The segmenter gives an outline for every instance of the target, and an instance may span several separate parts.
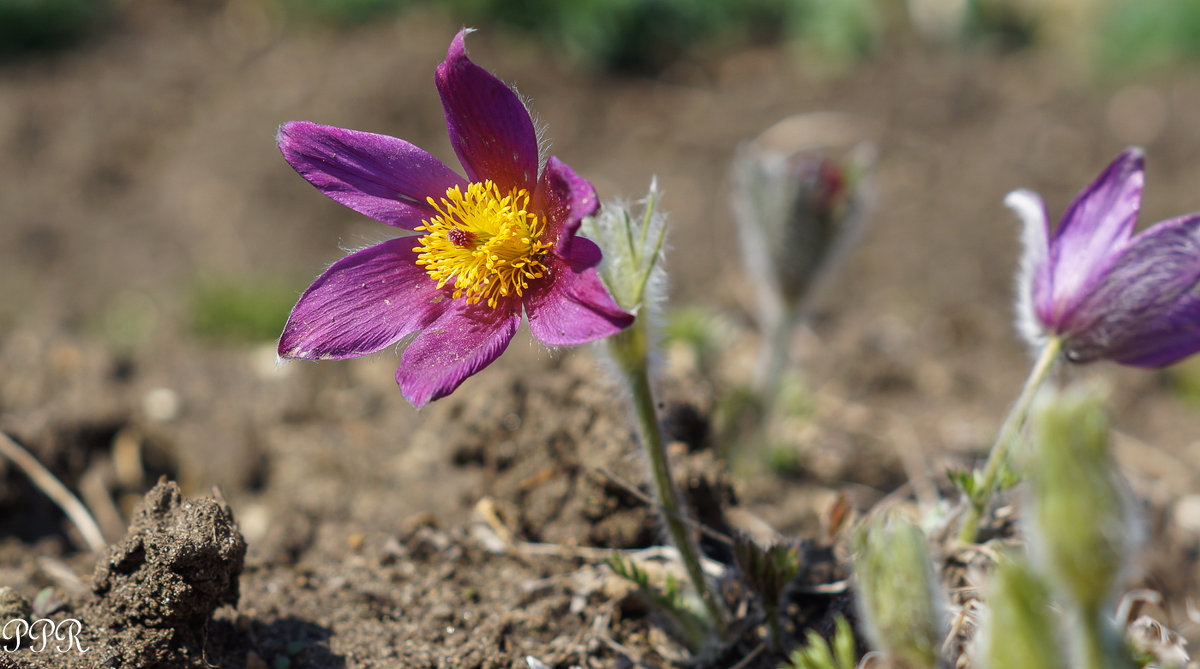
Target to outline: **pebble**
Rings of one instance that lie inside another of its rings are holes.
[[[1181,497],[1176,503],[1173,511],[1174,523],[1178,528],[1189,535],[1195,537],[1200,537],[1200,494],[1191,494]]]
[[[142,409],[149,421],[159,423],[165,423],[175,420],[180,415],[181,403],[178,393],[170,388],[156,387],[146,392],[142,399]]]

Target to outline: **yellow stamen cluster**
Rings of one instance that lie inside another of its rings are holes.
[[[540,260],[552,244],[541,240],[546,223],[535,214],[529,212],[530,195],[527,190],[515,188],[503,196],[491,180],[469,184],[465,195],[459,186],[450,187],[439,204],[431,196],[426,200],[438,213],[415,229],[424,232],[413,251],[418,252],[417,264],[423,266],[439,288],[454,280],[453,298],[465,297],[471,305],[485,300],[489,307],[495,308],[501,298],[514,294],[521,297],[530,279],[543,278],[545,267]]]

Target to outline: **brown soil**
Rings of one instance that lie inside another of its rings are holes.
[[[437,14],[412,15],[344,33],[286,28],[248,2],[186,8],[131,4],[112,34],[71,52],[0,65],[0,202],[0,429],[31,450],[92,508],[113,547],[97,561],[63,517],[10,463],[0,460],[0,577],[52,619],[80,618],[90,654],[0,652],[0,666],[528,667],[527,656],[553,667],[661,666],[679,659],[650,615],[600,561],[609,550],[653,548],[661,531],[644,501],[644,470],[621,396],[588,351],[547,352],[522,333],[500,361],[421,413],[411,410],[393,385],[394,354],[344,362],[274,366],[273,343],[213,343],[190,332],[187,295],[197,283],[215,279],[284,283],[298,293],[340,250],[384,238],[386,230],[321,197],[288,168],[273,146],[273,130],[286,120],[303,119],[401,136],[452,161],[431,76],[457,26]],[[779,47],[675,67],[658,80],[611,79],[572,71],[525,41],[484,29],[469,41],[473,58],[520,88],[549,127],[553,152],[594,181],[602,197],[638,197],[657,173],[671,214],[671,304],[712,308],[720,349],[712,362],[673,348],[664,355],[661,381],[680,479],[709,522],[723,529],[770,529],[811,542],[810,586],[838,581],[844,556],[819,543],[821,517],[842,491],[861,512],[910,479],[941,485],[944,468],[983,453],[1029,363],[1009,321],[1018,227],[1000,201],[1013,187],[1036,187],[1055,213],[1129,141],[1148,147],[1146,222],[1200,208],[1194,185],[1200,177],[1200,76],[1184,72],[1150,81],[1147,91],[1164,106],[1161,125],[1120,113],[1123,91],[1088,88],[1066,67],[1034,56],[934,50],[903,43],[845,77],[830,77]],[[742,276],[727,204],[726,171],[735,146],[788,114],[820,109],[855,112],[879,124],[878,207],[873,226],[795,347],[812,391],[813,413],[795,429],[795,474],[733,476],[715,456],[709,425],[715,398],[747,375],[754,353],[753,288]],[[1070,372],[1112,379],[1118,457],[1144,509],[1149,547],[1129,585],[1152,587],[1166,596],[1164,621],[1197,639],[1182,612],[1197,590],[1198,521],[1175,512],[1197,488],[1199,414],[1170,390],[1166,375],[1099,366]],[[832,613],[851,610],[848,597],[833,592],[797,603],[797,629],[828,629]],[[750,648],[741,646],[712,663],[731,667]]]

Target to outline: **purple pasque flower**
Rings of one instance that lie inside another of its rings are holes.
[[[346,206],[392,226],[419,233],[359,250],[334,263],[305,291],[292,311],[277,347],[282,358],[341,359],[373,353],[415,335],[404,351],[395,377],[404,395],[416,408],[452,392],[467,378],[487,366],[503,352],[519,327],[523,307],[535,338],[550,346],[580,344],[609,336],[628,326],[634,318],[617,306],[595,272],[602,253],[595,243],[575,235],[583,219],[600,206],[592,185],[552,156],[539,171],[538,139],[528,111],[510,88],[466,57],[463,30],[451,41],[446,60],[437,67],[435,80],[443,104],[451,143],[465,171],[465,178],[422,149],[394,137],[302,122],[290,122],[279,128],[278,145],[288,163],[324,194]]]
[[[1010,193],[1005,201],[1024,221],[1024,252],[1019,280],[1018,322],[1023,333],[1035,346],[1050,338],[1060,339],[1067,359],[1080,363],[1106,359],[1137,367],[1164,367],[1200,350],[1200,214],[1191,214],[1161,222],[1133,235],[1144,181],[1143,151],[1133,147],[1120,154],[1093,183],[1078,194],[1051,236],[1044,204],[1039,196],[1025,189]]]

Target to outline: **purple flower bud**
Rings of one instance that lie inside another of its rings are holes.
[[[870,174],[874,160],[873,127],[865,121],[836,113],[810,113],[787,118],[739,148],[732,167],[733,204],[746,263],[770,304],[763,304],[764,316],[779,309],[798,309],[811,295],[813,288],[842,260],[863,229],[871,198]]]
[[[1004,201],[1023,219],[1024,252],[1018,282],[1018,327],[1030,343],[1038,347],[1049,338],[1060,338],[1067,359],[1080,363],[1106,359],[1137,367],[1163,367],[1200,351],[1200,215],[1193,214],[1161,222],[1134,235],[1144,178],[1143,152],[1133,147],[1120,154],[1097,179],[1075,198],[1052,235],[1042,198],[1028,189],[1011,192]]]

